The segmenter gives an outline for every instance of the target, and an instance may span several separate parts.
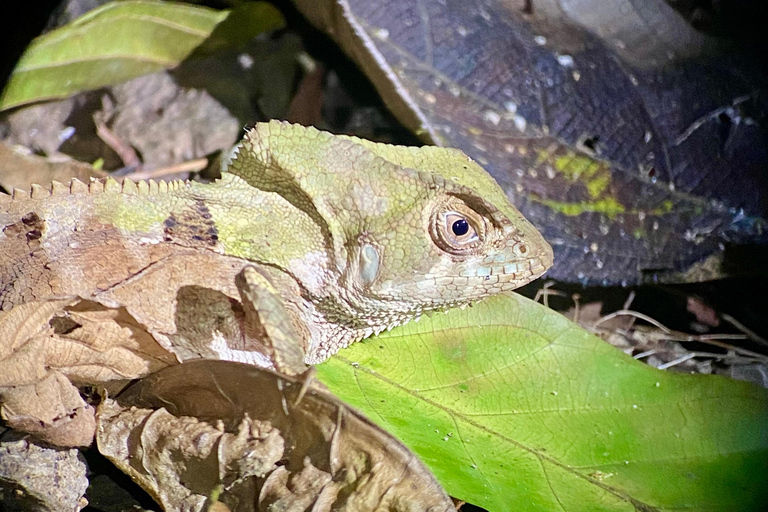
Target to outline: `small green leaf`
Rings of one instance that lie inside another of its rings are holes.
[[[230,11],[220,11],[178,3],[149,1],[111,2],[89,12],[67,25],[37,38],[29,47],[18,63],[0,99],[0,110],[38,101],[65,97],[74,93],[121,82],[140,76],[176,66],[210,37],[215,28],[215,40],[205,45],[207,50],[223,47],[226,42],[237,44],[262,32],[281,27],[284,22],[280,12],[268,3],[247,3],[241,8]]]
[[[490,299],[466,310],[435,315],[350,347],[318,368],[319,377],[339,397],[358,408],[416,452],[453,496],[497,512],[513,510],[729,510],[762,510],[768,503],[768,392],[750,384],[712,376],[692,376],[659,371],[634,360],[554,312],[518,295]]]

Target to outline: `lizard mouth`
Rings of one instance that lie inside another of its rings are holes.
[[[548,255],[543,255],[539,258],[534,258],[529,261],[530,265],[529,270],[522,275],[516,275],[511,279],[515,281],[517,287],[523,286],[535,280],[543,275],[551,267],[553,259],[551,253]]]
[[[494,282],[517,285],[513,287],[522,286],[519,282],[525,280],[526,283],[544,274],[551,266],[553,262],[553,252],[550,245],[543,241],[536,245],[540,247],[537,254],[530,254],[527,248],[524,255],[514,254],[510,257],[509,248],[490,254],[480,261],[476,260],[474,265],[464,271],[461,275],[471,279],[482,278],[489,284]],[[503,290],[513,289],[507,285]],[[522,246],[522,244],[516,244],[515,247]]]

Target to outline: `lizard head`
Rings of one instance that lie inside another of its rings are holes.
[[[325,240],[324,254],[311,253],[287,266],[313,297],[327,298],[349,318],[354,317],[376,329],[400,323],[424,311],[444,309],[522,286],[543,274],[553,262],[552,248],[510,202],[501,188],[486,171],[460,151],[446,148],[390,146],[279,122],[260,124],[247,135],[230,170],[253,186],[282,196],[313,219]],[[311,273],[312,279],[300,278]]]
[[[302,286],[311,302],[341,323],[358,325],[366,334],[401,323],[425,311],[445,309],[522,286],[543,274],[552,264],[552,248],[510,202],[501,188],[484,169],[459,150],[433,147],[416,148],[375,143],[353,137],[337,136],[309,128],[274,121],[258,125],[247,134],[229,171],[256,188],[278,194],[311,219],[315,226],[312,236],[321,235],[322,247],[308,244],[304,257],[293,258],[284,266]]]
[[[369,189],[385,190],[384,197],[398,198],[391,202],[388,214],[369,218],[350,255],[347,274],[348,282],[371,296],[425,310],[441,309],[467,303],[490,295],[515,289],[541,276],[553,263],[553,251],[536,228],[512,205],[501,188],[486,171],[459,150],[433,147],[413,148],[358,142],[394,166]]]

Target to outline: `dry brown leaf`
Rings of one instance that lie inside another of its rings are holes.
[[[0,346],[0,388],[37,383],[56,370],[81,383],[94,384],[123,379],[133,379],[150,373],[176,361],[172,355],[160,348],[151,336],[122,308],[109,309],[95,302],[77,299],[35,301],[18,306],[7,312],[0,312],[0,334],[5,342]]]
[[[497,180],[525,216],[553,242],[557,264],[548,272],[549,278],[586,284],[629,284],[659,279],[669,282],[702,281],[722,276],[732,269],[722,266],[722,246],[765,244],[768,182],[765,123],[745,124],[741,113],[749,109],[765,111],[765,83],[754,59],[693,28],[669,4],[702,4],[698,2],[651,0],[635,2],[496,0],[472,2],[438,0],[398,1],[293,0],[309,21],[332,37],[373,83],[385,104],[402,123],[428,143],[458,148],[482,165]],[[761,274],[753,257],[739,263]]]
[[[373,511],[456,510],[428,470],[404,446],[324,390],[301,379],[284,377],[246,365],[220,361],[195,361],[167,368],[140,381],[119,396],[117,402],[107,401],[99,407],[98,449],[149,491],[168,510],[200,510],[217,499],[233,511],[266,510],[324,510]]]
[[[48,442],[64,446],[89,445],[93,432],[93,414],[66,379],[81,385],[104,385],[139,378],[179,361],[198,358],[233,359],[254,364],[269,365],[263,345],[245,328],[246,316],[234,278],[246,262],[242,260],[223,256],[203,250],[183,249],[173,246],[140,250],[117,237],[105,245],[103,240],[79,240],[79,249],[72,258],[46,262],[31,255],[23,274],[11,281],[2,298],[13,307],[8,311],[0,311],[0,396],[3,415],[14,428],[33,433]],[[41,299],[51,295],[52,288],[58,299]]]
[[[58,446],[88,446],[92,442],[95,425],[93,409],[84,401],[70,379],[80,383],[99,384],[117,380],[131,380],[176,362],[170,353],[165,351],[122,309],[109,309],[94,302],[75,299],[35,301],[20,305],[7,312],[0,312],[0,392],[0,415],[13,428],[34,434],[40,439]]]
[[[245,418],[236,433],[229,433],[193,417],[175,417],[163,409],[125,409],[112,400],[107,400],[99,408],[99,427],[98,442],[99,450],[136,481],[160,503],[165,510],[201,510],[220,484],[234,485],[251,476],[260,477],[273,470],[283,453],[283,440],[276,430]]]
[[[70,298],[61,300],[41,301],[23,304],[7,312],[0,311],[0,372],[0,387],[15,386],[33,383],[45,377],[47,373],[44,367],[46,359],[40,347],[44,342],[45,338],[51,335],[53,330],[48,323],[56,312],[73,302]]]
[[[94,409],[83,400],[78,391],[66,377],[57,372],[52,372],[49,376],[34,384],[12,387],[0,388],[0,416],[10,427],[20,431],[31,433],[44,442],[59,446],[89,446],[92,442],[95,429]]]
[[[24,154],[0,142],[0,168],[2,172],[0,178],[0,185],[8,191],[15,189],[30,190],[32,184],[48,184],[54,181],[67,182],[72,178],[76,178],[87,183],[91,177],[97,178],[107,176],[104,172],[95,169],[90,165],[75,160],[59,161],[53,161],[39,156]]]

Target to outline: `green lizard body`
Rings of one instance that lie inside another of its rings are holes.
[[[50,191],[37,186],[28,194],[0,197],[0,310],[48,297],[72,296],[91,297],[126,283],[181,252],[216,253],[233,259],[233,267],[255,264],[285,305],[307,363],[320,362],[350,343],[433,310],[443,310],[524,285],[542,274],[552,263],[552,249],[530,223],[510,204],[503,191],[481,167],[457,150],[430,147],[418,148],[389,146],[278,122],[262,123],[248,133],[227,172],[214,184],[95,181],[87,185],[74,180],[70,186],[54,184]],[[188,272],[206,273],[206,268],[188,268]]]

